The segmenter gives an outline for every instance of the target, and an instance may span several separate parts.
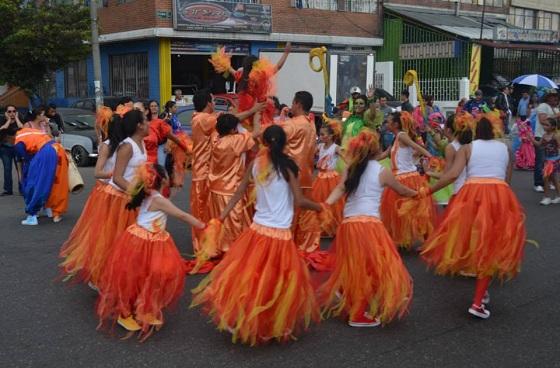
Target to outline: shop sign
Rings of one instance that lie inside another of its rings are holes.
[[[459,43],[455,41],[444,41],[440,42],[420,43],[401,44],[399,48],[399,58],[402,60],[423,59],[444,58],[455,58],[459,53]]]
[[[494,29],[494,39],[500,41],[514,41],[523,42],[546,43],[555,43],[559,42],[560,38],[560,33],[557,31],[526,29],[510,28],[503,26],[499,26]]]
[[[250,53],[250,48],[248,43],[233,43],[221,44],[213,42],[201,42],[177,40],[171,40],[171,52],[181,54],[179,53],[192,54],[209,54],[215,52],[219,46],[224,46],[227,53],[241,55],[245,55]]]
[[[156,11],[156,16],[160,19],[170,19],[172,18],[172,14],[171,11],[159,10]]]
[[[178,30],[183,30],[213,32],[263,33],[270,33],[272,30],[272,17],[270,5],[255,4],[248,4],[236,2],[201,1],[199,0],[174,0],[174,28]]]

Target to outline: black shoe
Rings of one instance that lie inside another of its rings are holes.
[[[5,192],[7,191],[3,192],[1,195],[0,193],[0,196],[9,196],[13,195],[13,192]]]

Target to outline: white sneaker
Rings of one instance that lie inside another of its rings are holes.
[[[556,190],[556,186],[555,188],[554,184],[550,184],[549,187],[551,190]]]
[[[560,197],[557,197],[555,198],[551,201],[553,204],[560,204]]]
[[[48,218],[52,218],[53,217],[53,213],[51,208],[45,208],[45,213]]]
[[[540,202],[541,205],[547,206],[551,204],[552,203],[553,203],[551,199],[548,197],[544,197]]]
[[[540,192],[540,193],[544,192],[544,188],[542,186],[538,185],[539,186],[534,186],[534,191],[536,192]]]
[[[480,305],[482,306],[477,306],[473,304],[468,310],[470,314],[483,319],[488,319],[490,316],[490,311],[486,309],[484,304]]]
[[[35,226],[33,225],[38,225],[38,223],[37,216],[28,215],[28,216],[25,220],[21,221],[21,224],[24,225],[30,225]]]

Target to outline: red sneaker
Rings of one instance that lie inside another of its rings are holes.
[[[468,311],[471,315],[484,319],[488,319],[490,316],[490,311],[485,308],[484,303],[480,306],[475,306],[477,305],[472,304]]]
[[[376,327],[380,325],[381,323],[379,319],[378,318],[374,318],[370,316],[366,313],[360,317],[352,319],[350,319],[348,323],[350,327]]]

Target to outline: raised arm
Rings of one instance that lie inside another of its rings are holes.
[[[254,163],[252,161],[247,169],[243,178],[238,188],[222,212],[219,219],[223,222],[230,212],[241,199],[242,199],[246,192],[249,184],[252,173]]]
[[[206,225],[201,221],[188,213],[183,211],[174,205],[171,201],[166,198],[158,196],[159,197],[154,198],[150,207],[151,211],[161,210],[169,215],[177,218],[184,222],[189,224],[194,227],[199,229],[203,229]]]
[[[234,114],[238,119],[242,121],[250,117],[256,113],[261,111],[266,107],[267,103],[266,101],[262,102],[256,102],[251,109],[247,110],[243,112],[238,112]]]
[[[286,61],[290,52],[291,52],[291,42],[287,42],[285,46],[283,55],[282,56],[276,65],[276,72],[277,72],[282,68]]]

